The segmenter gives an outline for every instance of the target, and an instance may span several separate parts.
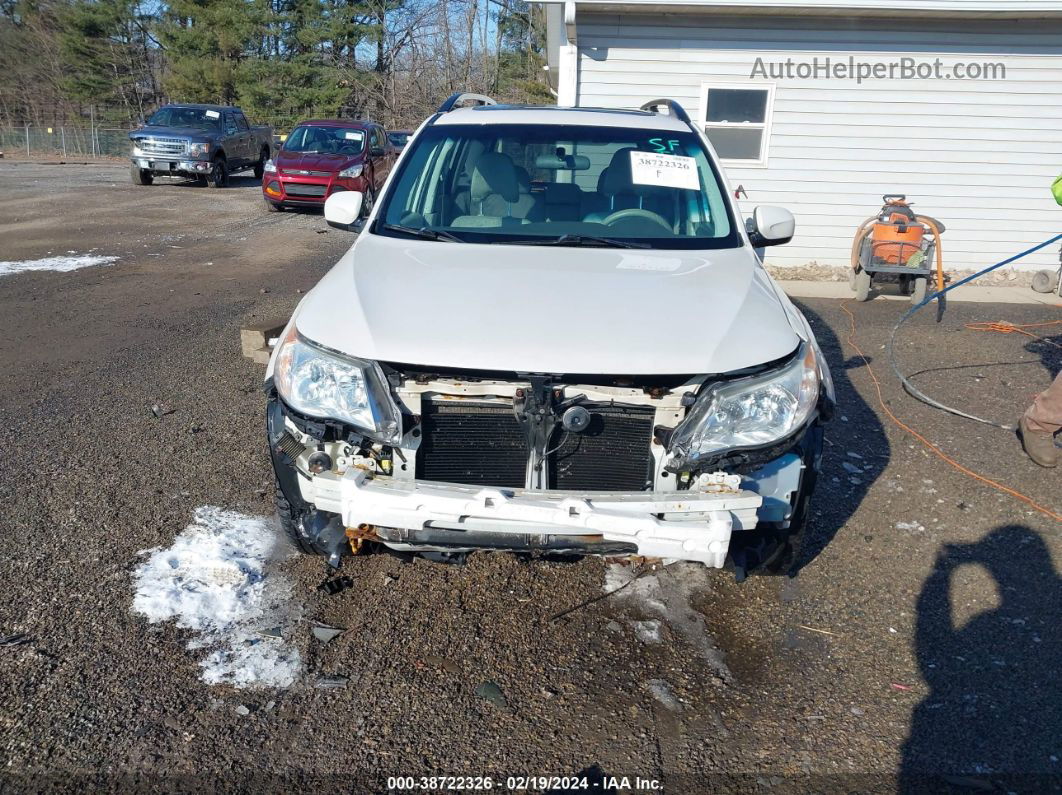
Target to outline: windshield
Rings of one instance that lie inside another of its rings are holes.
[[[363,130],[336,127],[314,126],[300,126],[293,131],[283,145],[284,151],[296,153],[357,154],[363,150],[366,135]]]
[[[719,176],[695,133],[589,126],[557,125],[436,125],[425,129],[408,154],[381,211],[376,233],[401,235],[425,229],[475,243],[550,242],[559,245],[626,245],[659,248],[725,248],[739,245]]]
[[[173,107],[165,107],[155,112],[147,121],[147,126],[157,126],[181,128],[189,127],[210,130],[219,128],[221,111],[197,108]]]
[[[400,147],[405,145],[410,137],[410,133],[404,132],[388,132],[388,137],[393,146]]]

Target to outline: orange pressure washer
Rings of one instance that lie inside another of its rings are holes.
[[[873,281],[898,281],[902,293],[911,297],[912,303],[917,305],[925,299],[930,278],[934,279],[936,291],[942,291],[946,280],[943,272],[941,234],[946,230],[942,223],[928,216],[914,214],[904,194],[889,194],[882,197],[884,203],[878,214],[863,222],[856,233],[852,248],[850,284],[859,302],[868,300]]]

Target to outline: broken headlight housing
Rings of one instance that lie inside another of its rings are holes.
[[[761,375],[713,384],[702,393],[672,436],[670,450],[672,468],[683,467],[699,459],[736,448],[756,448],[766,446],[786,438],[803,426],[814,411],[820,391],[820,374],[814,346],[805,342],[793,358],[780,368]]]
[[[280,397],[294,411],[311,417],[334,420],[351,425],[369,437],[387,443],[397,443],[401,435],[401,418],[398,408],[390,397],[382,371],[377,363],[345,356],[317,345],[299,336],[293,324],[279,344],[274,367],[274,383]]]

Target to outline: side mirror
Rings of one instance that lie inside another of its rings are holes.
[[[749,231],[750,240],[753,246],[757,248],[788,243],[792,239],[795,229],[795,220],[791,212],[784,208],[772,206],[759,206],[754,211],[752,219],[752,227]]]
[[[359,231],[361,226],[361,212],[363,204],[363,194],[358,191],[341,191],[328,197],[324,206],[324,216],[326,221],[330,226],[347,231]]]
[[[372,147],[370,150],[370,154],[375,157],[379,157],[385,155],[385,149],[382,147]]]

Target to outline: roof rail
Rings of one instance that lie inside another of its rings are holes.
[[[664,107],[668,108],[669,114],[692,127],[693,124],[689,116],[682,106],[676,101],[672,99],[658,98],[645,103],[640,108],[640,110],[647,111],[655,111],[657,108]]]
[[[495,100],[489,97],[480,94],[457,92],[448,97],[439,107],[437,113],[445,113],[451,111],[459,103],[465,101],[472,101],[479,105],[493,105],[497,104]]]

